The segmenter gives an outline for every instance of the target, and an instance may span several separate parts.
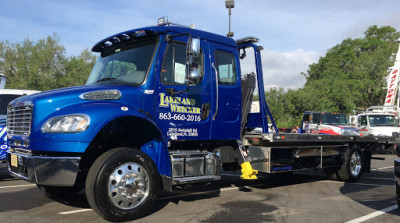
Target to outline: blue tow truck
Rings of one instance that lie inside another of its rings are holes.
[[[16,99],[9,104],[7,120],[9,150],[7,157],[9,170],[12,175],[37,184],[39,188],[52,196],[68,196],[85,188],[88,202],[95,212],[109,221],[124,221],[139,218],[150,211],[161,189],[171,191],[175,186],[219,180],[221,167],[225,170],[241,170],[241,179],[257,179],[256,173],[280,173],[309,168],[323,168],[329,177],[345,181],[356,181],[362,173],[370,169],[370,149],[380,142],[375,138],[343,135],[287,134],[268,132],[268,117],[277,129],[265,100],[264,87],[260,53],[263,47],[256,45],[257,38],[251,37],[235,40],[231,38],[161,21],[158,26],[141,28],[119,33],[98,42],[92,49],[99,57],[85,85],[48,91]],[[240,63],[248,51],[255,54],[254,69],[241,73]],[[255,87],[258,86],[260,113],[249,113]],[[259,134],[249,130],[255,128],[263,128]]]

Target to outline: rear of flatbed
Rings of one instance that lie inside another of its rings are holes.
[[[346,181],[353,181],[361,177],[362,172],[370,172],[371,155],[376,147],[382,144],[395,144],[395,138],[387,137],[380,138],[368,136],[327,135],[317,134],[293,134],[271,133],[258,134],[250,133],[243,136],[243,145],[245,149],[248,161],[251,163],[252,167],[260,172],[269,173],[273,173],[288,172],[297,170],[322,168],[330,178]]]

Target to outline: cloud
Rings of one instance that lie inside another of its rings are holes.
[[[266,89],[268,89],[273,86],[278,86],[282,87],[286,89],[297,89],[303,87],[305,83],[305,78],[299,73],[306,72],[310,64],[311,64],[317,61],[317,54],[312,51],[306,51],[302,49],[297,49],[291,52],[278,52],[266,50],[262,52],[262,60],[264,79],[264,85]]]
[[[285,89],[295,89],[302,88],[305,83],[305,78],[299,73],[307,71],[310,64],[317,62],[318,58],[317,54],[312,51],[306,51],[302,49],[297,49],[291,52],[280,52],[269,50],[265,50],[261,51],[262,62],[264,81],[264,85],[265,91],[272,87],[281,87]],[[242,72],[247,73],[254,70],[254,58],[250,58],[247,60],[242,62]],[[247,55],[251,55],[248,51]]]
[[[261,40],[258,44],[267,49],[262,52],[265,81],[266,88],[273,86],[288,88],[297,88],[302,87],[305,81],[299,73],[308,70],[308,65],[316,61],[318,57],[324,55],[328,49],[348,38],[360,38],[370,25],[390,25],[399,30],[400,26],[398,22],[400,18],[398,0],[377,1],[373,0],[330,0],[326,1],[312,0],[298,1],[294,0],[276,1],[255,0],[249,1],[237,0],[232,11],[232,30],[235,34],[234,39],[249,36],[256,36]],[[90,0],[84,1],[75,0],[63,1],[54,1],[48,0],[30,1],[0,0],[0,8],[4,9],[0,15],[0,41],[7,40],[14,42],[19,42],[26,38],[36,41],[54,33],[58,34],[69,55],[79,55],[83,49],[90,48],[99,41],[111,35],[127,30],[156,24],[157,18],[164,16],[169,16],[170,21],[186,25],[195,24],[198,29],[223,35],[228,32],[228,11],[225,7],[224,0],[204,0],[200,1],[174,0],[155,0],[143,1],[115,0],[111,3]]]

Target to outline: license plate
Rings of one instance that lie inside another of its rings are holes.
[[[11,166],[18,167],[18,156],[13,154],[11,154]]]

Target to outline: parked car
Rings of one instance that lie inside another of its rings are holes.
[[[35,94],[33,93],[37,93],[40,91],[27,90],[5,89],[0,89],[0,165],[4,165],[5,167],[6,157],[6,151],[8,150],[7,139],[7,130],[6,126],[7,110],[8,103],[13,100],[21,96],[26,95]]]
[[[400,130],[398,117],[396,114],[396,110],[382,109],[382,106],[372,106],[363,113],[353,116],[352,120],[353,125],[360,130],[360,133],[366,136],[383,137],[392,137],[396,134],[400,134]],[[379,148],[376,148],[376,152],[381,153],[381,152],[386,153],[393,153],[394,149],[393,145],[383,145]]]
[[[356,127],[350,125],[347,115],[342,113],[332,112],[308,111],[304,113],[303,118],[302,126],[301,128],[303,133],[329,134],[330,135],[360,135],[359,129],[355,128]]]

